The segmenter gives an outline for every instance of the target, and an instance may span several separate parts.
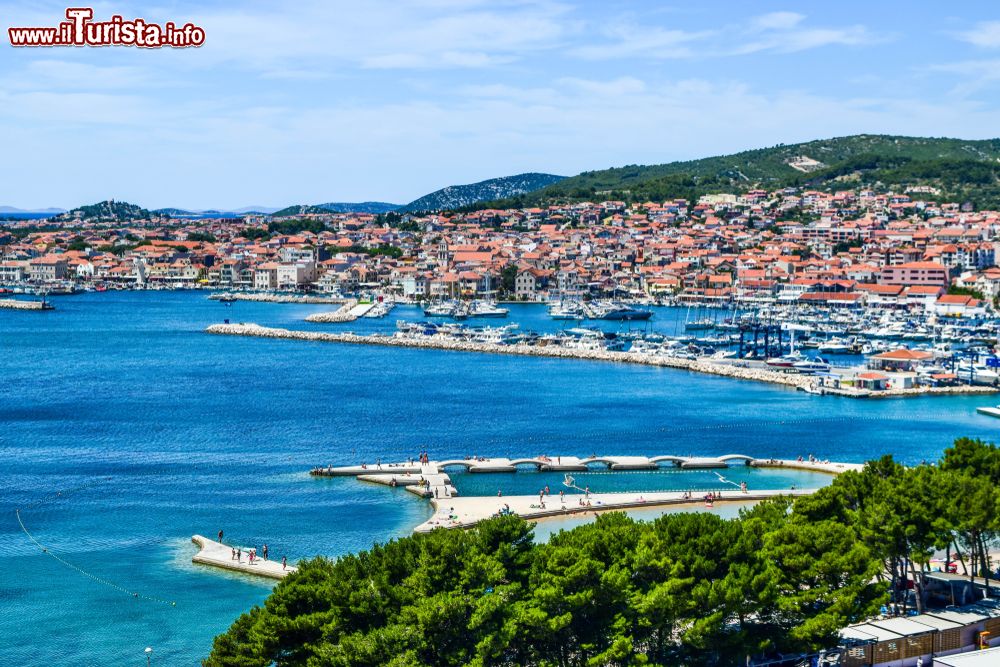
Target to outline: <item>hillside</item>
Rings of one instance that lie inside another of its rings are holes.
[[[346,202],[334,202],[319,204],[315,205],[320,208],[339,213],[359,213],[382,214],[399,209],[401,205],[384,202],[379,202],[367,201],[354,203]]]
[[[294,205],[283,208],[272,213],[272,217],[286,217],[300,215],[331,213],[332,211],[320,206],[308,205]]]
[[[103,202],[78,207],[50,218],[52,222],[69,222],[77,220],[92,222],[123,222],[135,220],[150,220],[161,215],[133,204],[108,200]]]
[[[480,202],[508,198],[533,192],[561,181],[566,177],[539,173],[526,173],[518,175],[491,179],[471,184],[446,187],[419,198],[402,207],[402,211],[433,211],[454,209],[473,205]]]
[[[743,191],[757,187],[774,188],[790,185],[832,186],[847,179],[859,183],[936,184],[951,188],[957,197],[968,193],[960,185],[962,165],[995,165],[1000,158],[1000,139],[972,140],[871,135],[857,135],[746,151],[734,154],[648,166],[635,165],[581,173],[525,196],[514,197],[502,202],[485,202],[480,206],[524,206],[558,202],[610,198],[638,201],[677,198],[693,199],[706,193]],[[992,196],[979,187],[978,197]],[[993,183],[983,181],[978,185],[993,187]],[[881,182],[883,175],[891,180]]]

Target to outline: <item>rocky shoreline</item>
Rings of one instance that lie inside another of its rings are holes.
[[[505,345],[452,340],[429,337],[416,339],[391,336],[305,331],[266,327],[250,323],[210,325],[205,331],[210,334],[243,336],[409,348],[416,348],[526,356],[575,359],[625,363],[672,368],[744,380],[763,382],[804,389],[815,382],[811,376],[785,373],[742,365],[708,360],[691,360],[619,351],[569,349],[553,346]],[[867,397],[900,397],[915,396],[996,393],[995,387],[960,386],[861,393],[856,391],[825,389],[826,394],[856,398]]]

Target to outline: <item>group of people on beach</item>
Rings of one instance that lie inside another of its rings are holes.
[[[269,550],[268,545],[264,543],[261,549],[261,556],[258,557],[256,546],[247,550],[248,563],[253,566],[257,560],[262,560],[267,561],[269,556]],[[231,546],[231,559],[242,564],[243,551],[242,547]],[[287,570],[287,557],[283,555],[281,561],[283,570]],[[220,530],[218,534],[218,541],[223,544],[224,531]]]

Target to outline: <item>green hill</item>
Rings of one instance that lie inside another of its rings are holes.
[[[479,202],[503,199],[534,192],[540,189],[563,180],[562,176],[538,173],[525,173],[512,176],[491,179],[471,184],[446,187],[419,198],[402,207],[401,211],[435,211],[456,209],[475,205]]]
[[[150,220],[156,217],[169,217],[169,215],[152,212],[137,205],[113,200],[108,200],[96,204],[81,206],[57,215],[49,220],[56,222],[70,222],[75,221],[98,222],[124,222],[140,220]]]
[[[293,205],[281,209],[271,214],[274,217],[286,217],[299,215],[318,214],[329,214],[335,212],[326,208],[312,205]]]
[[[531,193],[497,202],[485,202],[476,206],[522,206],[610,198],[636,201],[678,198],[693,199],[707,193],[744,191],[758,187],[773,188],[788,186],[834,187],[845,180],[860,183],[926,184],[937,185],[955,196],[974,195],[985,201],[1000,193],[996,180],[986,176],[1000,160],[1000,139],[972,140],[874,135],[857,135],[751,150],[729,155],[655,165],[634,165],[582,173]],[[977,170],[975,188],[967,188],[963,178]]]

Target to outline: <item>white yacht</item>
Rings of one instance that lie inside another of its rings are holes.
[[[809,374],[829,372],[830,368],[830,364],[826,360],[821,357],[817,357],[814,359],[808,359],[793,363],[792,368],[799,373]]]
[[[848,354],[851,350],[851,343],[845,339],[834,337],[818,345],[818,351],[828,354]]]
[[[509,309],[498,306],[495,302],[479,301],[473,301],[468,310],[468,316],[476,318],[502,318],[507,317],[509,313]]]

